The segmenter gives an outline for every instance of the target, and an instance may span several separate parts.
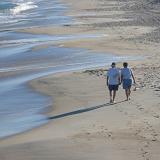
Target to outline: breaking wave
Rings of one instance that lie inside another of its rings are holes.
[[[33,3],[35,2],[27,2],[25,3],[20,3],[16,5],[13,9],[10,9],[11,14],[16,15],[16,14],[20,14],[20,13],[25,11],[28,10],[39,7]]]

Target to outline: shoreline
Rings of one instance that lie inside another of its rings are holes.
[[[137,80],[139,89],[135,92],[132,92],[132,99],[128,102],[122,102],[125,98],[124,92],[120,86],[120,88],[116,98],[117,103],[113,105],[108,105],[108,93],[106,89],[104,76],[106,71],[100,70],[96,71],[96,70],[57,74],[58,75],[51,75],[34,80],[30,82],[32,87],[38,91],[51,96],[54,97],[51,111],[47,114],[51,120],[48,124],[24,133],[0,141],[0,160],[4,157],[8,160],[13,159],[17,159],[31,160],[35,158],[40,159],[54,159],[58,160],[73,159],[96,159],[94,160],[110,158],[108,159],[131,160],[142,160],[140,159],[156,160],[160,158],[159,150],[160,144],[159,124],[160,112],[159,104],[160,88],[159,83],[160,77],[158,76],[160,73],[159,58],[157,43],[149,42],[143,44],[138,42],[134,44],[135,41],[126,43],[125,35],[120,33],[116,36],[111,34],[115,31],[115,28],[109,35],[110,39],[93,39],[92,41],[84,40],[70,41],[68,42],[64,41],[58,44],[67,47],[83,47],[87,49],[88,45],[90,49],[96,51],[112,51],[118,54],[135,53],[149,56],[149,58],[139,62],[131,62],[130,65],[133,69]],[[95,6],[97,6],[101,13],[102,7],[96,4],[84,6],[85,1],[81,1],[79,5],[75,6],[77,3],[72,0],[68,1],[68,3],[73,2],[74,8],[66,14],[71,14],[75,16],[83,11],[92,10],[96,13]],[[50,30],[40,29],[35,30],[32,32],[43,33],[55,33],[57,30],[52,26]],[[70,34],[73,30],[67,31],[64,29],[64,33]],[[60,115],[60,119],[54,119],[55,115]],[[90,18],[90,22],[97,22]],[[105,31],[103,29],[102,33],[105,33],[110,30]],[[109,6],[114,4],[108,2]],[[76,27],[75,35],[78,32]],[[95,31],[100,32],[95,27]],[[75,8],[79,6],[79,10]],[[67,28],[71,26],[66,26],[64,28]],[[138,36],[141,36],[142,31]],[[124,37],[121,40],[120,36]],[[92,2],[88,0],[87,3]],[[99,1],[94,0],[95,3]]]

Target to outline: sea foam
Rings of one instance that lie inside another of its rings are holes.
[[[18,6],[16,6],[12,9],[10,9],[10,10],[13,15],[20,14],[21,12],[35,8],[39,7],[32,2],[27,2],[25,3],[20,3],[16,5]]]

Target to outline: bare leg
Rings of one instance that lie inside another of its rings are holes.
[[[116,90],[114,90],[113,93],[113,102],[114,102],[116,94]]]
[[[112,91],[111,90],[109,91],[110,95],[110,103],[112,103],[113,102],[112,97]]]
[[[125,89],[126,97],[127,102],[128,101],[129,93],[128,89]]]
[[[130,97],[131,91],[129,87],[128,92],[128,97],[130,101]]]

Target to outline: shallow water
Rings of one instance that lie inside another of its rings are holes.
[[[134,57],[116,57],[111,54],[95,53],[91,53],[89,50],[59,47],[52,45],[57,41],[81,38],[89,38],[106,36],[108,35],[82,35],[78,36],[68,35],[56,35],[52,36],[44,35],[35,35],[15,32],[15,28],[36,27],[34,26],[62,25],[72,22],[72,18],[62,15],[67,8],[68,7],[55,0],[5,0],[0,3],[0,18],[1,22],[0,29],[0,89],[0,138],[23,132],[34,127],[47,123],[48,119],[42,114],[51,103],[50,97],[37,93],[27,86],[29,81],[52,73],[64,72],[103,66],[110,64],[113,61],[121,61],[125,59],[131,59]],[[46,44],[49,47],[43,48],[39,46]]]

